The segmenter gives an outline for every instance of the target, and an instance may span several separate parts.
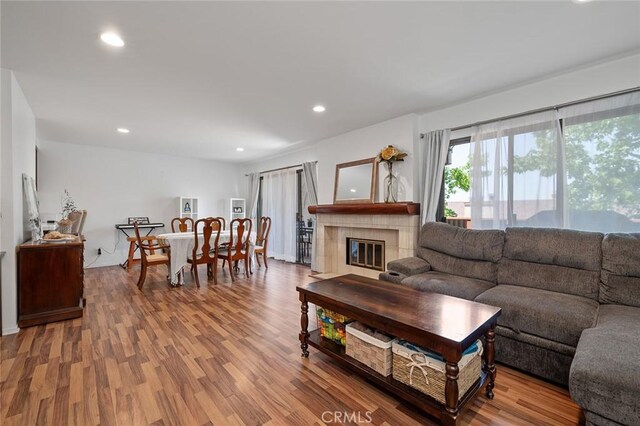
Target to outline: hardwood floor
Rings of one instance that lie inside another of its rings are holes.
[[[203,281],[199,290],[188,273],[184,287],[171,288],[166,284],[164,267],[152,268],[142,292],[136,288],[137,268],[129,273],[117,266],[86,270],[87,304],[83,318],[24,329],[19,334],[2,337],[0,384],[0,424],[98,425],[173,425],[236,424],[259,425],[359,424],[392,425],[433,424],[431,420],[393,397],[336,365],[326,356],[312,349],[309,359],[301,358],[297,335],[299,331],[299,306],[295,285],[308,280],[309,268],[272,261],[268,271],[258,267],[250,279],[240,278],[232,285],[228,273],[220,273],[218,285]],[[462,417],[461,424],[578,424],[581,411],[570,399],[566,390],[499,365],[494,400],[489,401],[480,395]]]

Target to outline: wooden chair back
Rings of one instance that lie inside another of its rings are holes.
[[[137,220],[133,223],[134,227],[134,230],[136,238],[136,241],[139,248],[140,254],[140,261],[145,264],[147,263],[146,252],[144,248],[144,244],[140,234],[140,233]]]
[[[235,254],[247,254],[249,247],[249,239],[252,228],[252,221],[247,218],[239,218],[231,221],[230,225],[230,229],[229,252]]]
[[[171,222],[171,228],[173,233],[179,232],[181,233],[188,232],[189,228],[194,229],[194,219],[187,217],[175,217]],[[176,226],[177,223],[177,228]]]
[[[192,259],[197,260],[197,263],[211,263],[217,260],[217,250],[219,243],[219,239],[222,224],[218,218],[208,217],[196,221],[193,228],[194,236],[194,246],[192,255]],[[199,234],[202,234],[202,242],[200,241]],[[199,249],[201,249],[201,254],[198,255]]]
[[[71,232],[73,234],[78,234],[82,220],[83,216],[83,211],[81,210],[75,210],[77,211],[70,212],[68,215],[68,219],[72,221]]]
[[[224,218],[222,217],[210,217],[207,219],[216,219],[221,223],[218,225],[219,224],[214,224],[214,226],[219,226],[220,228],[221,230],[225,230],[226,226],[226,222]]]
[[[221,223],[222,228],[220,229],[225,230],[226,228],[226,221],[224,217],[216,217]]]
[[[256,239],[256,245],[262,247],[266,246],[268,242],[268,238],[271,226],[271,217],[261,217],[259,220],[258,229]]]
[[[87,217],[87,210],[82,210],[83,215],[79,226],[78,233],[79,236],[82,236],[84,227]]]

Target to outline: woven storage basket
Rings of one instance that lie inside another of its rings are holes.
[[[351,320],[341,314],[325,309],[318,305],[316,311],[318,325],[320,329],[320,333],[322,337],[332,340],[341,345],[346,346],[346,331],[345,327],[346,323],[351,322]]]
[[[392,344],[394,338],[375,331],[357,322],[346,325],[347,340],[346,341],[346,354],[366,365],[385,377],[390,375],[392,371]]]
[[[432,397],[441,403],[445,403],[445,364],[439,355],[410,344],[402,340],[398,340],[392,344],[393,362],[393,378],[414,388]],[[482,362],[481,358],[482,352],[482,344],[479,339],[475,344],[475,351],[467,350],[458,364],[459,369],[458,386],[460,399],[481,375]]]

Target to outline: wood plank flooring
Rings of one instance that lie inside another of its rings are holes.
[[[136,289],[137,270],[128,273],[117,266],[86,270],[87,303],[84,318],[24,329],[19,334],[2,337],[0,373],[0,424],[5,425],[249,425],[288,425],[363,424],[388,425],[433,424],[432,420],[367,382],[334,364],[329,358],[312,349],[309,359],[301,358],[297,335],[299,331],[299,306],[295,285],[309,280],[309,268],[272,261],[268,270],[259,267],[251,278],[238,280],[232,284],[227,273],[220,273],[218,286],[204,280],[199,290],[188,273],[184,287],[170,288],[166,283],[164,266],[150,273],[143,291]],[[462,417],[461,424],[536,424],[567,425],[580,423],[580,410],[570,399],[566,390],[499,365],[494,400],[489,401],[480,395]]]

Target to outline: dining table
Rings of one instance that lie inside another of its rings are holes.
[[[183,271],[184,267],[189,265],[188,260],[192,255],[195,242],[194,232],[188,232],[166,233],[156,235],[156,238],[162,243],[170,246],[170,281],[173,286],[184,284],[184,278]],[[253,261],[256,236],[255,232],[249,233],[249,251],[250,261]],[[230,242],[231,237],[231,230],[221,230],[218,242],[218,245]],[[198,246],[202,247],[204,240],[203,233],[198,234],[199,241]],[[213,233],[210,243],[214,244],[215,233]]]

